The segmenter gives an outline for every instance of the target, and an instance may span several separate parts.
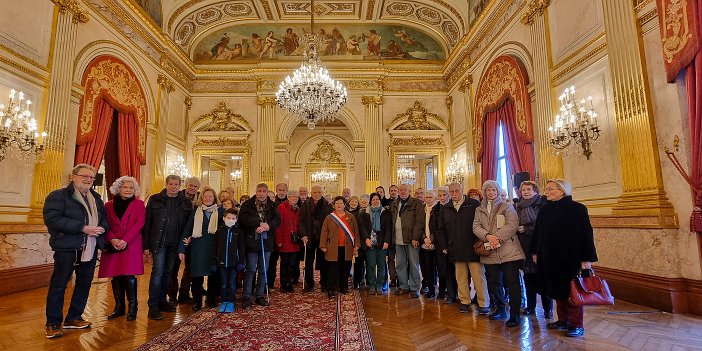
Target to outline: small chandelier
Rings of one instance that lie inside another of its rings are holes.
[[[555,116],[555,124],[549,128],[549,142],[554,149],[566,155],[568,150],[567,148],[573,141],[582,148],[582,154],[589,160],[591,153],[591,144],[599,138],[600,131],[597,121],[597,114],[594,110],[591,96],[576,102],[574,85],[565,90],[559,98],[561,106],[560,113]]]
[[[317,37],[314,33],[314,0],[312,0],[310,9],[311,15],[311,33],[306,33],[304,39],[306,48],[303,54],[303,61],[301,67],[294,71],[292,76],[287,76],[279,86],[276,96],[277,106],[288,110],[306,123],[310,131],[320,122],[334,120],[336,114],[345,104],[347,100],[347,90],[341,83],[331,78],[327,70],[322,66],[317,49],[317,42],[323,39]]]
[[[416,173],[413,169],[407,168],[403,165],[402,167],[397,170],[398,179],[398,183],[401,184],[414,185],[416,182]]]
[[[328,186],[337,182],[338,178],[338,174],[333,172],[328,171],[324,168],[319,171],[315,172],[311,174],[311,179],[313,183],[323,185],[324,187]]]
[[[190,178],[191,176],[190,172],[185,163],[185,159],[182,156],[178,155],[176,159],[176,162],[172,162],[168,164],[168,170],[169,174],[179,175],[181,178]]]
[[[242,173],[241,170],[236,170],[230,173],[231,181],[233,182],[237,182],[241,181],[242,177]]]
[[[459,162],[457,154],[451,157],[450,162],[445,174],[447,184],[448,183],[456,183],[463,184],[465,170],[463,162]]]
[[[19,151],[18,159],[22,160],[26,160],[34,156],[36,162],[40,162],[40,157],[44,150],[44,145],[37,140],[39,136],[36,119],[32,115],[30,111],[31,100],[26,99],[22,90],[18,94],[15,89],[11,89],[9,96],[9,101],[8,105],[0,104],[0,161],[4,160],[6,153],[11,150]],[[46,138],[47,132],[41,132],[42,140]]]

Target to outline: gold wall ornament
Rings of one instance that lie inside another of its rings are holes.
[[[426,111],[419,101],[415,101],[412,107],[408,108],[406,112],[398,115],[392,123],[393,125],[400,120],[405,119],[407,120],[403,123],[396,126],[393,130],[441,130],[442,128],[428,121],[429,118],[440,119],[437,114],[431,113]]]
[[[168,55],[164,53],[161,57],[160,65],[166,72],[183,86],[189,88],[192,80],[192,76],[189,76],[184,72],[185,70],[175,64],[172,60],[168,58]]]
[[[465,79],[460,83],[457,89],[462,93],[465,93],[469,91],[470,89],[470,87],[473,82],[472,76],[471,75],[467,75]]]
[[[333,144],[328,139],[324,139],[317,145],[317,149],[311,154],[309,158],[308,163],[319,163],[338,164],[343,163],[341,159],[341,155],[339,151],[337,151]]]
[[[157,78],[157,82],[160,88],[170,93],[174,91],[175,91],[175,86],[173,83],[167,76],[159,74]]]
[[[409,138],[392,138],[391,146],[441,146],[445,144],[443,138],[424,138],[416,135]]]
[[[383,104],[383,100],[382,96],[362,96],[361,100],[363,105],[381,105]]]
[[[230,147],[241,146],[250,148],[250,144],[248,139],[235,139],[224,137],[220,137],[216,139],[205,139],[197,138],[193,146],[194,147]]]
[[[196,129],[193,129],[194,132],[206,132],[229,131],[253,131],[249,124],[241,115],[233,113],[231,109],[227,108],[225,101],[220,101],[217,108],[216,108],[210,113],[202,116],[192,125],[194,126],[198,125],[208,119],[210,119],[210,122],[201,126]]]
[[[59,7],[59,11],[63,13],[67,11],[73,15],[72,19],[73,23],[86,23],[89,21],[89,17],[85,10],[80,6],[76,0],[50,0]]]
[[[550,0],[530,0],[527,6],[527,9],[521,18],[521,22],[526,25],[529,25],[533,23],[534,19],[537,15],[543,15],[543,13],[550,3]]]
[[[256,101],[257,105],[261,106],[266,105],[276,105],[276,98],[271,96],[266,96],[264,97],[258,97]]]
[[[377,90],[382,89],[382,82],[379,80],[351,80],[345,82],[347,89],[362,90]]]
[[[191,110],[192,106],[192,98],[190,96],[186,96],[188,97],[185,97],[184,103],[186,107],[187,110]]]

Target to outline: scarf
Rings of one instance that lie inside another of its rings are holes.
[[[540,200],[540,195],[536,194],[532,198],[528,199],[523,198],[518,202],[516,206],[519,211],[519,224],[522,225],[533,223],[535,222],[538,213],[538,209],[536,206],[532,206]]]
[[[256,198],[255,202],[257,213],[262,224],[266,222],[266,213],[268,209],[268,202],[267,204],[268,199],[264,200],[265,201],[260,201]]]
[[[127,199],[124,199],[120,196],[118,195],[114,197],[113,204],[113,208],[117,217],[121,220],[123,216],[126,212],[129,206],[133,200],[134,200],[135,196],[133,196]]]
[[[89,190],[85,197],[75,188],[74,196],[84,207],[88,215],[88,226],[98,226],[99,222],[99,214],[97,208],[95,199],[92,193]],[[96,236],[86,236],[85,246],[81,255],[81,262],[87,262],[91,261],[94,255],[96,246]],[[87,199],[87,204],[85,200],[85,199]]]
[[[216,203],[210,206],[202,205],[196,210],[194,220],[194,224],[192,232],[192,237],[197,238],[202,237],[202,229],[204,217],[204,212],[209,212],[210,216],[207,233],[211,234],[215,234],[217,230],[218,226],[218,215],[211,215],[218,209],[218,205]]]
[[[371,207],[373,206],[368,206],[370,215],[371,213],[371,218],[372,230],[376,232],[376,233],[380,233],[381,229],[381,213],[383,209],[381,205],[376,208]]]

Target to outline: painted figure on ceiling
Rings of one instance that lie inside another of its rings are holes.
[[[285,51],[285,55],[289,56],[295,52],[299,45],[299,38],[297,34],[293,32],[293,28],[287,28],[286,33],[283,40],[283,44]]]

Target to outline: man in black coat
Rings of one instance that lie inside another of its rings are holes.
[[[142,231],[144,254],[152,256],[152,269],[149,286],[149,296],[148,303],[149,309],[148,318],[155,320],[163,319],[160,311],[174,312],[176,308],[166,301],[166,297],[170,281],[177,257],[177,250],[182,233],[193,209],[192,202],[180,191],[182,179],[176,175],[169,175],[166,179],[166,188],[150,197],[147,204],[145,224]]]
[[[254,275],[258,272],[256,295],[256,304],[263,306],[268,306],[269,302],[264,295],[267,282],[264,278],[265,270],[269,263],[270,255],[275,243],[275,231],[281,222],[276,203],[268,197],[268,185],[260,182],[257,186],[255,196],[241,204],[239,218],[246,240],[246,269],[244,286],[243,305],[245,309],[251,308],[251,298]]]
[[[54,268],[51,278],[46,303],[46,338],[55,338],[63,335],[63,329],[82,329],[90,327],[91,323],[82,319],[82,314],[86,306],[96,264],[97,250],[105,248],[103,234],[109,230],[104,204],[98,193],[91,189],[96,173],[92,166],[85,164],[79,164],[72,170],[71,182],[64,188],[53,191],[47,196],[43,209],[43,219],[50,235],[49,243],[54,253]],[[75,285],[69,309],[64,321],[63,316],[64,297],[67,284],[75,270],[76,276]]]
[[[301,238],[305,244],[306,253],[305,270],[305,291],[308,292],[312,291],[314,287],[314,267],[315,257],[317,267],[320,271],[320,284],[322,291],[326,285],[327,267],[324,252],[319,249],[319,245],[322,225],[325,219],[333,210],[332,206],[328,202],[322,195],[322,187],[318,185],[313,185],[311,189],[311,198],[301,206],[300,231]]]
[[[438,218],[438,228],[437,235],[440,249],[443,253],[448,254],[449,260],[454,263],[456,279],[458,286],[458,296],[461,302],[459,306],[459,312],[464,313],[469,311],[470,297],[470,282],[467,275],[472,277],[478,298],[479,314],[486,315],[490,312],[490,304],[485,275],[485,268],[480,262],[480,257],[473,252],[473,245],[477,239],[472,230],[476,207],[480,206],[479,202],[464,195],[462,184],[453,183],[449,185],[449,193],[452,200],[442,209]]]
[[[171,274],[171,279],[169,283],[168,296],[170,303],[183,303],[193,301],[190,296],[191,284],[190,261],[190,254],[186,252],[185,260],[183,261],[184,267],[179,288],[178,279],[178,275],[180,268],[181,261],[176,259]],[[185,189],[181,190],[181,193],[191,201],[193,205],[193,209],[196,207],[195,204],[199,195],[199,189],[201,186],[200,180],[196,177],[190,177],[185,180]]]

